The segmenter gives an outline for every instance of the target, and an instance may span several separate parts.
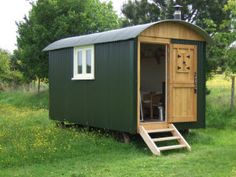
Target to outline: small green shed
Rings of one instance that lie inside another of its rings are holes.
[[[180,20],[165,20],[152,23],[128,27],[110,31],[63,39],[55,42],[46,47],[43,51],[49,51],[49,81],[50,103],[49,113],[51,119],[61,121],[67,121],[78,124],[124,132],[134,134],[139,133],[152,151],[155,154],[159,155],[161,150],[167,150],[172,148],[160,147],[154,145],[156,141],[163,141],[166,139],[152,139],[149,133],[157,132],[171,132],[174,136],[165,140],[171,140],[175,138],[180,143],[174,148],[190,147],[179,133],[175,126],[180,129],[201,128],[205,127],[205,65],[206,43],[212,41],[204,30],[197,26]]]

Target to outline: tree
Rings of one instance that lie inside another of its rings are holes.
[[[203,0],[199,1],[193,0],[176,0],[174,4],[174,1],[175,0],[150,0],[152,1],[144,0],[137,0],[133,1],[129,0],[128,2],[124,4],[122,8],[122,12],[124,16],[123,25],[125,26],[139,24],[143,23],[152,22],[165,19],[172,19],[174,10],[173,6],[175,4],[179,4],[183,6],[182,11],[182,19],[187,22],[194,23],[200,26],[205,29],[210,33],[221,30],[227,31],[228,26],[224,26],[225,29],[222,29],[222,24],[225,20],[230,19],[230,13],[228,10],[224,10],[224,6],[227,4],[227,0],[211,0],[213,1]],[[208,26],[210,21],[215,27],[213,31],[208,31]]]
[[[3,85],[9,84],[16,85],[21,82],[22,78],[22,76],[20,72],[16,70],[12,70],[11,65],[11,57],[10,53],[5,50],[1,49],[0,50],[0,90],[2,90]]]
[[[6,51],[2,49],[0,49],[0,78],[1,82],[6,81],[8,78],[8,76],[10,72],[10,54]]]
[[[119,27],[119,21],[117,16],[113,10],[111,3],[102,3],[98,0],[39,0],[35,3],[31,2],[32,6],[32,10],[30,11],[29,16],[24,18],[24,20],[18,23],[18,36],[17,41],[18,49],[15,54],[18,56],[22,64],[22,69],[24,76],[28,82],[37,79],[38,81],[38,91],[40,88],[40,80],[48,78],[48,57],[46,53],[42,52],[42,49],[50,43],[56,40],[67,37],[102,31]]]
[[[225,6],[224,5],[224,10],[230,12],[230,19],[224,21],[221,25],[221,27],[225,29],[224,27],[225,25],[229,27],[228,31],[223,31],[215,32],[213,36],[214,40],[214,45],[211,46],[208,51],[208,66],[210,66],[211,73],[217,70],[219,70],[222,72],[226,73],[226,76],[231,78],[231,90],[230,107],[231,111],[233,110],[234,106],[234,92],[236,68],[236,46],[231,46],[231,49],[229,46],[232,42],[236,40],[236,29],[235,31],[236,25],[236,1],[232,0],[229,0]]]
[[[125,17],[123,20],[123,26],[127,26],[141,24],[149,22],[157,21],[161,19],[161,9],[163,8],[157,8],[157,4],[153,3],[151,3],[147,0],[143,0],[137,1],[138,0],[133,1],[129,0],[127,3],[123,4],[122,11]]]
[[[236,48],[235,41],[234,43],[230,43],[234,45],[231,45],[227,48],[225,57],[226,59],[224,63],[224,69],[228,76],[229,75],[231,78],[231,89],[230,108],[232,112],[234,108],[235,90],[235,83],[236,65]],[[230,40],[228,41],[232,42],[232,40],[235,40],[236,42],[236,29],[235,31],[236,25],[236,2],[233,0],[229,0],[226,6],[225,5],[225,10],[230,10],[231,14],[231,18],[230,22],[231,28],[230,33],[227,34],[227,35],[231,34],[230,36]]]

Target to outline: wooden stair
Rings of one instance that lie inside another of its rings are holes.
[[[139,128],[139,132],[141,136],[153,154],[158,155],[158,156],[161,155],[161,151],[171,150],[176,149],[187,148],[187,150],[191,151],[191,147],[180,133],[173,124],[166,124],[166,126],[162,127],[151,129],[146,126],[146,128],[145,129],[145,125],[140,125]],[[178,142],[179,143],[175,145],[163,146],[159,146],[158,142],[170,141],[174,141],[174,140]],[[162,137],[153,138],[149,135],[152,134],[156,134],[158,135],[160,133],[166,133],[168,132],[172,134],[172,136]]]

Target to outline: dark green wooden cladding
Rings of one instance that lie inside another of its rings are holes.
[[[128,40],[128,41],[100,44],[95,45],[95,80],[78,80],[72,81],[73,73],[73,48],[62,49],[54,51],[50,51],[49,67],[50,91],[50,118],[56,120],[65,121],[96,127],[133,133],[136,133],[137,126],[136,111],[135,93],[136,88],[135,83],[134,67],[136,67],[135,63],[135,44],[134,40]]]
[[[133,133],[137,133],[137,88],[137,40],[129,40],[120,42],[101,44],[95,45],[95,80],[89,80],[85,81],[79,80],[72,81],[73,73],[73,48],[62,49],[48,52],[50,56],[49,63],[50,97],[50,118],[56,120],[63,121],[67,121],[80,124],[102,128]],[[205,42],[182,40],[172,40],[172,43],[185,44],[192,44],[198,46],[198,75],[197,110],[198,122],[181,123],[177,123],[176,126],[181,129],[194,128],[201,128],[205,127],[205,68],[206,64],[205,59],[205,49],[206,45]]]
[[[198,50],[197,53],[198,60],[197,65],[197,122],[196,122],[176,123],[177,128],[181,129],[198,128],[204,128],[205,126],[205,116],[206,96],[206,92],[205,94],[206,88],[205,84],[206,82],[206,76],[205,72],[206,64],[206,43],[204,42],[199,41],[183,40],[178,40],[174,39],[173,38],[172,43],[179,44],[186,44],[197,45]]]

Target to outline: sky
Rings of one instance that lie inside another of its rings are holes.
[[[31,6],[27,0],[0,0],[0,48],[7,50],[12,53],[15,48],[16,50],[16,45],[17,27],[16,22],[18,22],[22,20],[28,13],[31,8]],[[128,0],[112,0],[114,9],[117,13],[119,15],[121,14],[120,10],[123,3],[124,2]],[[101,0],[104,1],[109,1],[107,0]]]

